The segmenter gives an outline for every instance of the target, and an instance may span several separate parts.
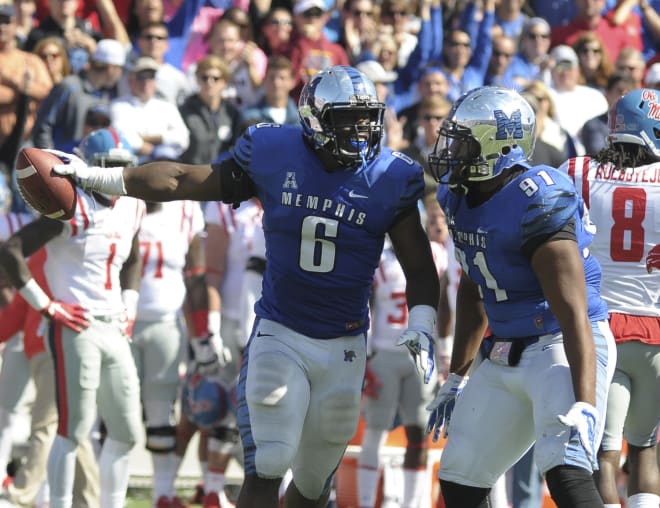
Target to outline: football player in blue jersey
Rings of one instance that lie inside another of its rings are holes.
[[[424,193],[423,169],[409,157],[382,147],[384,104],[378,100],[373,82],[352,67],[336,66],[322,70],[306,83],[299,101],[300,126],[261,124],[249,127],[233,148],[233,157],[213,165],[187,165],[171,162],[155,162],[118,171],[89,168],[72,159],[55,170],[74,176],[80,186],[157,201],[177,199],[216,200],[236,204],[256,195],[262,203],[267,257],[262,296],[255,306],[257,319],[243,358],[238,388],[237,414],[244,450],[245,479],[238,501],[238,507],[278,508],[278,485],[289,467],[294,476],[285,496],[285,507],[325,507],[332,476],[357,427],[366,361],[366,332],[369,325],[368,304],[373,278],[387,232],[406,275],[409,324],[398,343],[407,347],[429,383],[433,369],[433,332],[440,287],[429,244],[421,224],[417,203]]]
[[[592,237],[580,198],[568,176],[549,166],[530,164],[534,143],[535,117],[530,105],[515,91],[498,87],[482,87],[466,93],[456,102],[442,126],[429,163],[440,183],[438,199],[446,215],[462,274],[457,296],[455,338],[449,377],[427,409],[431,411],[427,430],[437,437],[444,425],[448,438],[439,473],[446,508],[488,507],[487,497],[492,484],[535,444],[535,459],[548,484],[553,499],[560,508],[603,506],[592,477],[602,432],[607,392],[615,364],[614,340],[607,323],[607,308],[600,296],[600,266],[587,250]],[[481,346],[484,360],[470,369]]]

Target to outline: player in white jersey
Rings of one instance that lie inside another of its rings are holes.
[[[220,376],[226,386],[233,386],[239,373],[242,352],[247,341],[246,326],[244,319],[244,277],[248,261],[253,250],[254,237],[261,232],[261,219],[263,211],[257,199],[252,199],[242,203],[236,210],[229,205],[218,202],[209,203],[205,210],[207,279],[209,286],[209,307],[219,311],[221,317],[220,334],[224,344],[230,351],[231,361],[222,368]],[[224,492],[225,480],[225,471],[238,443],[238,432],[235,419],[232,415],[222,421],[221,425],[209,431],[208,458],[208,472],[205,478],[205,503],[212,507],[217,497],[219,506],[230,506]]]
[[[25,300],[49,320],[45,338],[55,364],[55,382],[59,420],[57,434],[48,459],[48,478],[51,495],[50,507],[67,508],[72,505],[76,445],[88,437],[98,413],[106,424],[107,432],[99,460],[101,508],[119,508],[124,506],[129,472],[129,453],[139,436],[141,423],[138,376],[126,332],[126,307],[136,305],[140,276],[140,260],[137,234],[145,209],[143,201],[130,198],[115,199],[99,193],[78,190],[75,216],[67,222],[41,218],[24,227],[7,240],[0,250],[0,261],[10,280]],[[25,258],[45,246],[47,256],[44,271],[52,296],[52,300],[33,278]],[[81,147],[100,132],[115,139],[116,150],[122,149],[123,142],[118,134],[109,128],[89,134],[81,143]],[[109,166],[127,163],[126,157],[116,160],[106,158],[87,162]],[[85,164],[74,155],[57,152],[58,157]]]
[[[581,191],[591,219],[598,229],[590,249],[601,265],[603,273],[601,293],[608,305],[611,328],[617,343],[618,356],[615,373],[609,393],[604,435],[599,455],[600,471],[597,476],[598,487],[607,508],[620,507],[616,486],[616,477],[623,438],[627,439],[630,470],[626,508],[658,508],[660,496],[660,477],[656,455],[660,415],[660,258],[660,102],[660,91],[648,89],[639,89],[626,94],[610,110],[608,147],[594,158],[580,157],[568,160],[561,168],[573,178],[577,189]]]
[[[18,334],[5,344],[2,350],[2,357],[0,375],[0,477],[4,483],[11,481],[5,478],[5,469],[11,458],[13,444],[17,430],[16,426],[21,424],[20,409],[25,406],[27,394],[26,392],[30,379],[27,361],[23,352],[22,337]],[[16,231],[33,220],[33,215],[12,213],[5,211],[0,217],[0,241],[4,241]],[[4,278],[0,276],[0,308],[12,301],[13,289]],[[11,201],[4,203],[4,208],[8,211]]]
[[[199,327],[204,329],[194,335],[208,337],[206,311],[207,294],[204,274],[205,268],[201,235],[204,228],[203,214],[199,203],[190,201],[173,201],[165,203],[147,203],[147,213],[143,220],[139,234],[142,273],[136,319],[131,346],[138,370],[146,429],[146,448],[151,452],[153,469],[153,497],[156,508],[168,508],[182,502],[175,498],[174,481],[182,458],[175,454],[176,444],[175,404],[178,394],[181,353],[187,334],[182,325],[180,312],[189,287],[194,308],[201,311]]]
[[[428,476],[427,466],[427,443],[424,431],[428,414],[425,407],[432,400],[435,383],[424,384],[408,352],[397,346],[397,341],[408,324],[408,308],[406,302],[406,278],[389,241],[383,250],[378,268],[375,273],[371,305],[372,321],[368,338],[370,355],[368,362],[363,405],[363,416],[366,422],[358,465],[358,499],[360,508],[374,508],[376,501],[380,473],[379,455],[397,415],[405,429],[407,444],[403,464],[404,484],[401,508],[418,508],[422,502]],[[439,279],[443,277],[448,261],[448,254],[442,242],[448,235],[444,214],[435,200],[426,207],[427,213],[426,229],[431,241],[432,251]]]

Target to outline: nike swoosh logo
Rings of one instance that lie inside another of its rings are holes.
[[[368,198],[368,196],[360,194],[355,193],[355,191],[351,190],[349,192],[349,197],[352,198],[360,198],[364,199]]]
[[[257,333],[257,337],[266,337],[266,336],[270,337],[274,336],[271,334],[263,333],[259,331]]]

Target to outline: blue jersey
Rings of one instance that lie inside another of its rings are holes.
[[[385,235],[400,214],[415,207],[424,190],[423,169],[407,156],[386,149],[373,161],[354,171],[328,172],[312,149],[306,144],[300,127],[260,124],[250,127],[235,145],[234,159],[253,181],[264,211],[263,224],[266,246],[266,271],[264,275],[262,296],[255,306],[256,316],[273,320],[308,336],[323,339],[362,333],[368,329],[368,303],[374,272],[378,265]]]
[[[572,219],[575,224],[577,242],[582,253],[587,288],[588,308],[590,320],[607,319],[607,308],[600,296],[601,269],[599,263],[587,250],[593,236],[582,221],[583,206],[573,184],[567,176],[548,166],[536,166],[515,177],[485,202],[473,208],[467,206],[465,197],[452,192],[444,185],[438,190],[438,200],[445,212],[456,250],[456,256],[469,278],[478,285],[492,333],[501,337],[520,337],[553,333],[560,330],[559,324],[551,312],[528,256],[522,248],[531,240],[547,237],[560,230]]]

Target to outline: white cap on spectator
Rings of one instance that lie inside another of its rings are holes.
[[[559,45],[551,50],[550,56],[554,59],[556,65],[563,63],[568,63],[575,67],[575,66],[579,65],[578,58],[576,53],[572,47],[565,45]]]
[[[660,85],[660,61],[651,65],[648,70],[646,74],[645,81],[645,86],[652,88],[658,88]]]
[[[325,2],[322,0],[298,0],[293,9],[293,14],[298,15],[303,13],[311,9],[316,8],[320,9],[325,12],[327,9]]]
[[[392,71],[386,71],[378,61],[374,60],[366,60],[356,65],[357,70],[363,73],[374,83],[390,83],[397,79],[397,73]]]
[[[91,58],[95,62],[123,67],[126,62],[126,51],[123,45],[118,41],[114,39],[103,39],[98,42],[95,50]]]
[[[159,68],[159,65],[157,61],[151,57],[147,56],[140,56],[129,66],[130,72],[136,73],[147,70],[156,72]]]

